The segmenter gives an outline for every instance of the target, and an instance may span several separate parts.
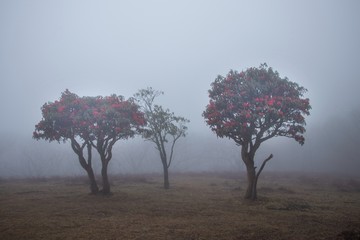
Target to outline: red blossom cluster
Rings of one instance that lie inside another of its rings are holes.
[[[212,88],[209,91],[210,101],[205,110],[203,115],[207,123],[214,132],[220,137],[228,137],[233,139],[239,143],[253,139],[257,137],[266,138],[269,136],[284,136],[293,138],[302,145],[304,143],[305,121],[304,115],[309,115],[309,111],[311,107],[307,98],[303,98],[306,89],[291,81],[286,78],[280,78],[279,74],[266,66],[263,65],[259,68],[250,68],[239,73],[235,71],[230,71],[226,77],[218,76],[212,84]]]
[[[110,137],[119,138],[125,138],[132,137],[145,123],[144,114],[139,110],[139,106],[133,102],[128,100],[124,100],[121,96],[112,95],[107,97],[79,97],[67,90],[61,94],[59,101],[51,102],[44,104],[42,108],[42,120],[36,125],[33,135],[34,139],[43,139],[51,141],[65,141],[74,138],[79,137],[86,141],[91,141],[95,139]]]

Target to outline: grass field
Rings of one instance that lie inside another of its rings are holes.
[[[85,178],[62,178],[15,180],[1,180],[0,185],[0,239],[170,239],[360,239],[360,179],[334,178],[335,177],[284,173],[278,174],[265,172],[260,178],[258,188],[259,200],[255,202],[244,201],[243,196],[246,185],[245,179],[233,173],[213,174],[170,174],[171,190],[163,190],[161,175],[111,177],[113,195],[105,197],[89,195]]]

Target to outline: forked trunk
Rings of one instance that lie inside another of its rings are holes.
[[[101,191],[102,193],[102,194],[106,195],[110,194],[110,183],[109,183],[107,171],[108,163],[107,161],[103,160],[102,163],[102,168],[101,172],[102,176],[102,183],[103,187]]]
[[[257,198],[257,185],[258,179],[261,173],[265,166],[265,164],[274,156],[271,154],[270,153],[269,157],[264,160],[258,172],[256,172],[256,168],[254,165],[254,160],[249,158],[245,158],[243,159],[246,166],[247,172],[248,181],[248,185],[247,190],[245,195],[245,199],[254,200],[258,199]]]

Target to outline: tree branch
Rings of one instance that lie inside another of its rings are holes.
[[[71,146],[74,152],[78,155],[82,152],[80,150],[81,148],[80,146],[74,138],[71,138]]]
[[[264,160],[258,172],[257,171],[256,180],[258,178],[262,171],[265,165],[273,156],[273,154],[270,154],[269,157]]]
[[[182,134],[180,133],[175,137],[174,136],[172,144],[171,148],[171,151],[168,164],[167,165],[168,169],[169,168],[173,157],[173,153],[175,142],[180,138]]]
[[[276,126],[274,130],[273,129],[272,133],[267,136],[263,138],[259,139],[260,143],[261,143],[277,135],[278,133],[278,131],[283,123],[283,121],[280,121]],[[267,131],[270,127],[266,129]]]
[[[166,151],[164,143],[164,139],[162,137],[160,132],[160,147],[161,151],[160,152],[163,158],[162,160],[165,167],[166,165],[167,167],[167,160]]]
[[[88,156],[88,165],[91,166],[92,164],[92,157],[91,144],[87,142],[87,146]]]

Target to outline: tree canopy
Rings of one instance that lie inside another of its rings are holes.
[[[209,92],[210,101],[203,113],[206,122],[215,133],[220,137],[227,137],[232,139],[240,145],[253,142],[255,146],[275,136],[283,136],[295,139],[294,140],[304,145],[305,121],[304,115],[309,115],[310,106],[308,98],[303,98],[303,95],[307,90],[296,83],[290,81],[286,78],[281,78],[277,72],[263,64],[258,68],[250,68],[245,71],[239,72],[231,70],[226,77],[218,76],[212,84],[212,88]]]
[[[112,95],[105,97],[98,96],[96,97],[79,97],[68,90],[63,92],[59,101],[45,103],[42,107],[42,120],[35,126],[35,130],[33,136],[36,139],[44,139],[50,141],[66,141],[75,138],[79,138],[92,143],[100,139],[107,141],[114,139],[128,138],[134,136],[141,126],[145,125],[145,120],[142,112],[138,111],[138,106],[132,101],[126,100],[121,96]]]

